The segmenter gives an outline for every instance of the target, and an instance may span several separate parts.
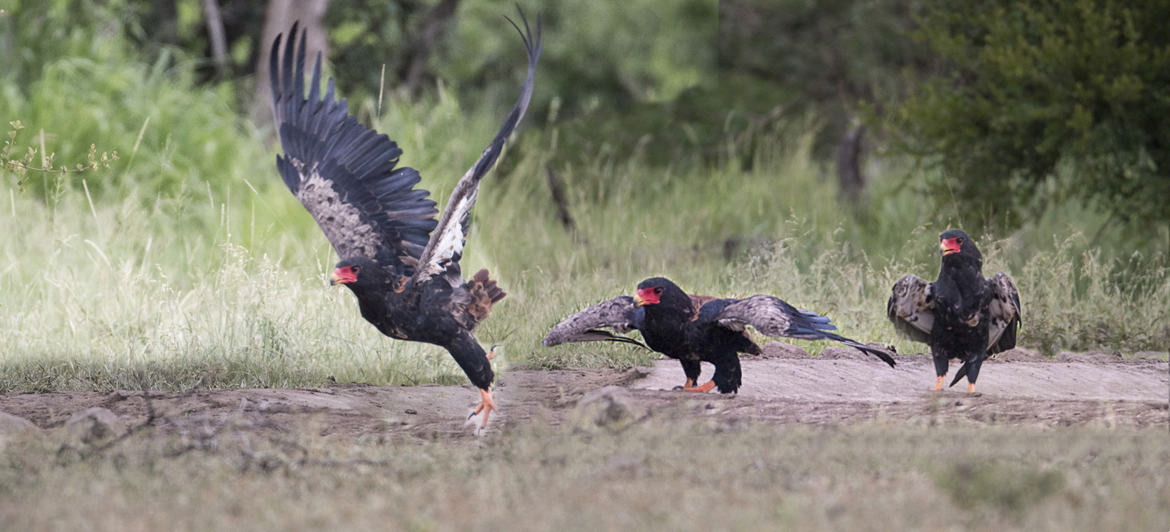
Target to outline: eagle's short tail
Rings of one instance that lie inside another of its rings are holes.
[[[490,313],[492,307],[507,295],[498,285],[496,281],[489,278],[489,273],[487,269],[480,269],[467,283],[466,288],[471,297],[471,302],[468,308],[469,312],[475,319],[477,323],[483,321]]]

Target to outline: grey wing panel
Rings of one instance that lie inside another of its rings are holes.
[[[730,301],[712,318],[720,324],[734,330],[742,330],[747,326],[753,327],[762,334],[773,337],[784,337],[818,339],[823,337],[818,331],[832,328],[828,319],[799,310],[778,298],[766,295],[755,295],[744,299]],[[703,307],[704,311],[716,304],[709,303]]]
[[[1017,334],[1021,323],[1021,308],[1018,291],[1010,277],[1001,272],[987,281],[991,296],[988,306],[988,314],[990,320],[988,350],[989,354],[1001,352],[1015,347]]]
[[[811,340],[830,340],[840,342],[877,357],[893,367],[895,363],[891,353],[883,348],[871,347],[832,332],[837,329],[828,318],[809,311],[797,309],[783,300],[768,295],[757,295],[748,298],[732,302],[724,307],[714,319],[722,325],[738,330],[747,325],[754,327],[759,332],[772,337],[787,337]],[[704,311],[718,303],[718,301],[703,306]]]
[[[386,136],[363,126],[348,112],[344,98],[335,102],[333,81],[329,79],[324,96],[320,94],[321,56],[316,57],[307,98],[305,94],[305,33],[297,40],[297,28],[294,24],[283,54],[279,54],[283,35],[274,41],[270,57],[272,95],[275,122],[284,152],[277,160],[278,169],[286,185],[311,214],[341,257],[365,256],[385,263],[416,264],[435,224],[436,208],[427,191],[413,188],[419,181],[419,174],[411,168],[396,166],[402,150]]]
[[[602,329],[610,329],[622,333],[635,329],[637,325],[636,307],[633,297],[621,296],[588,307],[566,318],[552,328],[542,342],[544,346],[549,347],[569,342],[604,341],[615,341],[641,344],[635,340],[622,336],[617,336]]]
[[[465,241],[470,231],[471,211],[477,199],[479,182],[495,163],[503,149],[505,142],[523,118],[533,91],[535,70],[541,50],[541,22],[538,18],[534,35],[522,11],[520,16],[524,26],[524,32],[515,23],[508,19],[521,35],[526,50],[528,61],[527,78],[522,87],[520,96],[495,137],[482,153],[479,158],[454,187],[437,228],[431,235],[421,256],[420,268],[415,277],[416,282],[445,272],[454,278],[449,280],[457,285],[459,274],[458,263],[461,258]]]
[[[934,302],[931,284],[911,274],[907,274],[897,281],[893,287],[891,296],[887,304],[887,316],[899,333],[913,340],[929,344],[934,318],[933,310]]]

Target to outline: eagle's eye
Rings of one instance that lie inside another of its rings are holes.
[[[663,288],[661,287],[657,287],[654,289],[654,293],[657,295],[661,295],[663,292]]]
[[[352,266],[351,268],[351,272],[356,276],[360,271],[360,267],[358,266]]]

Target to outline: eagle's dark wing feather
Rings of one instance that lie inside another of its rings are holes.
[[[988,309],[990,321],[989,332],[988,354],[998,353],[1015,347],[1017,333],[1021,323],[1021,306],[1018,292],[1011,278],[1007,275],[1001,272],[987,281],[987,287],[990,293],[990,300]]]
[[[621,296],[588,307],[564,319],[550,330],[543,342],[544,346],[549,347],[569,342],[610,341],[629,343],[646,347],[642,343],[628,337],[616,335],[603,329],[613,329],[619,333],[623,333],[636,329],[640,322],[639,309],[635,305],[634,298],[627,296]]]
[[[933,310],[934,306],[933,289],[932,284],[911,274],[907,274],[898,280],[893,287],[891,296],[887,304],[887,316],[899,333],[913,340],[924,343],[929,343],[934,319]]]
[[[523,117],[532,95],[535,70],[541,50],[541,20],[537,19],[535,36],[521,10],[520,17],[524,25],[523,32],[512,20],[508,19],[521,35],[528,56],[528,68],[526,80],[522,87],[521,94],[495,137],[475,163],[456,184],[447,203],[437,228],[431,235],[421,256],[421,266],[415,276],[416,282],[445,272],[453,286],[462,283],[458,266],[466,239],[470,231],[471,211],[477,198],[479,182],[494,164],[502,151],[505,142]]]
[[[775,297],[766,295],[756,295],[740,300],[718,300],[708,303],[702,307],[698,320],[702,322],[713,321],[733,330],[742,330],[747,326],[753,327],[762,334],[773,337],[787,337],[811,340],[833,340],[878,357],[893,367],[895,362],[890,354],[884,350],[868,346],[828,331],[836,330],[828,318],[812,312],[798,309]]]
[[[436,208],[427,191],[413,188],[421,180],[414,168],[395,168],[402,150],[386,136],[363,126],[348,112],[345,99],[334,101],[334,83],[330,78],[324,97],[320,97],[321,57],[317,55],[307,99],[304,86],[305,32],[301,32],[299,41],[294,23],[282,59],[278,61],[282,35],[273,42],[270,58],[271,85],[275,124],[285,153],[277,158],[277,167],[286,185],[311,214],[341,258],[364,256],[389,267],[402,266],[405,273],[412,273],[435,225]]]

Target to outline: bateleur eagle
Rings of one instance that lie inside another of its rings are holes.
[[[716,387],[722,393],[735,393],[741,385],[741,371],[738,353],[760,354],[761,350],[744,331],[749,325],[766,336],[837,341],[878,357],[893,367],[895,362],[889,353],[859,343],[831,332],[836,329],[829,319],[812,312],[798,309],[779,299],[768,295],[756,295],[742,299],[718,299],[688,295],[667,278],[655,277],[640,282],[635,297],[622,296],[596,304],[566,318],[551,329],[542,343],[547,347],[569,342],[598,341],[615,341],[639,344],[636,340],[602,330],[607,328],[622,333],[637,329],[650,349],[680,361],[686,378],[683,390],[705,393]],[[714,364],[715,372],[711,380],[698,386],[701,360]]]
[[[436,203],[428,198],[430,192],[416,187],[421,178],[415,169],[397,165],[403,151],[388,137],[362,125],[347,110],[346,99],[334,100],[334,81],[329,78],[324,95],[320,95],[321,57],[317,55],[305,97],[305,32],[297,40],[297,24],[293,25],[281,56],[281,35],[275,39],[270,54],[272,99],[277,130],[284,152],[275,162],[286,185],[316,221],[341,259],[332,274],[332,283],[345,285],[356,295],[362,316],[389,337],[434,344],[446,348],[473,384],[480,390],[481,398],[472,415],[482,414],[480,428],[485,427],[490,413],[496,410],[490,387],[495,377],[489,361],[495,352],[485,353],[472,332],[505,294],[483,269],[467,280],[462,279],[459,263],[470,227],[471,210],[476,200],[479,182],[495,163],[506,141],[524,115],[532,94],[535,70],[541,50],[541,23],[538,17],[535,34],[521,11],[522,27],[507,19],[520,34],[527,53],[527,75],[518,99],[493,140],[455,186],[440,218],[436,220]]]
[[[968,392],[973,394],[982,363],[988,355],[1014,348],[1021,319],[1021,307],[1018,292],[1011,278],[1001,271],[989,280],[982,277],[982,256],[973,240],[961,230],[948,230],[940,235],[941,266],[936,282],[929,283],[911,274],[904,275],[894,286],[887,307],[887,315],[898,331],[913,340],[928,344],[931,350],[937,378],[933,391],[942,390],[950,359],[955,358],[963,361],[950,386],[966,376],[969,383]]]

